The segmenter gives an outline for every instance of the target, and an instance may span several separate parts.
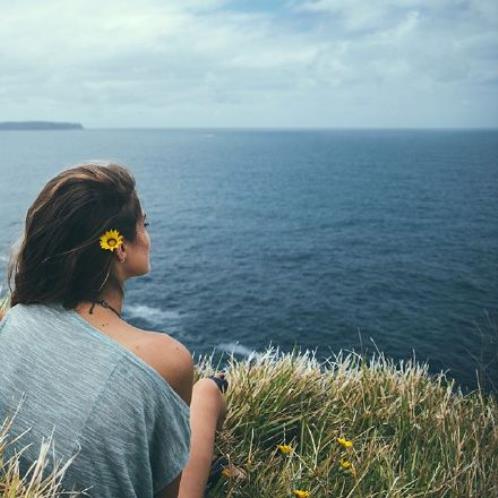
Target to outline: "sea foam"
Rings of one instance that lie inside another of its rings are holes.
[[[174,310],[166,310],[159,308],[141,304],[137,304],[133,305],[125,306],[125,313],[131,317],[141,318],[153,324],[159,324],[170,321],[177,321],[181,319],[181,316],[179,312]]]
[[[232,353],[244,356],[245,357],[254,357],[259,355],[256,351],[249,348],[236,342],[229,342],[227,343],[221,343],[216,346],[216,348],[227,353],[232,354]]]

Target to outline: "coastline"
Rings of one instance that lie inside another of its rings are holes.
[[[20,121],[18,122],[0,122],[0,131],[28,131],[35,130],[39,131],[48,130],[84,130],[82,123],[61,122],[41,121]]]

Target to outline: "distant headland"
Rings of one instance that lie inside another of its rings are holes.
[[[76,130],[74,129],[81,130],[85,128],[79,123],[60,122],[38,121],[20,121],[18,122],[0,122],[0,131],[5,130]]]

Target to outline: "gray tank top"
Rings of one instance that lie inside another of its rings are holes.
[[[75,310],[65,310],[61,304],[18,304],[9,310],[0,324],[0,426],[7,416],[16,415],[9,436],[9,441],[27,431],[19,440],[7,447],[4,460],[32,443],[20,456],[20,469],[23,474],[38,456],[42,440],[52,439],[53,449],[45,473],[51,472],[54,464],[76,456],[65,472],[62,482],[63,490],[86,490],[87,495],[96,498],[151,498],[173,480],[187,463],[190,447],[189,407],[156,370],[130,351],[89,324]]]

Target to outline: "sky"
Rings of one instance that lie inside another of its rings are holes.
[[[87,128],[163,127],[362,128],[463,128],[498,127],[498,2],[494,0],[242,0],[234,1],[212,0],[63,0],[0,0],[0,121],[41,120],[81,122]]]

